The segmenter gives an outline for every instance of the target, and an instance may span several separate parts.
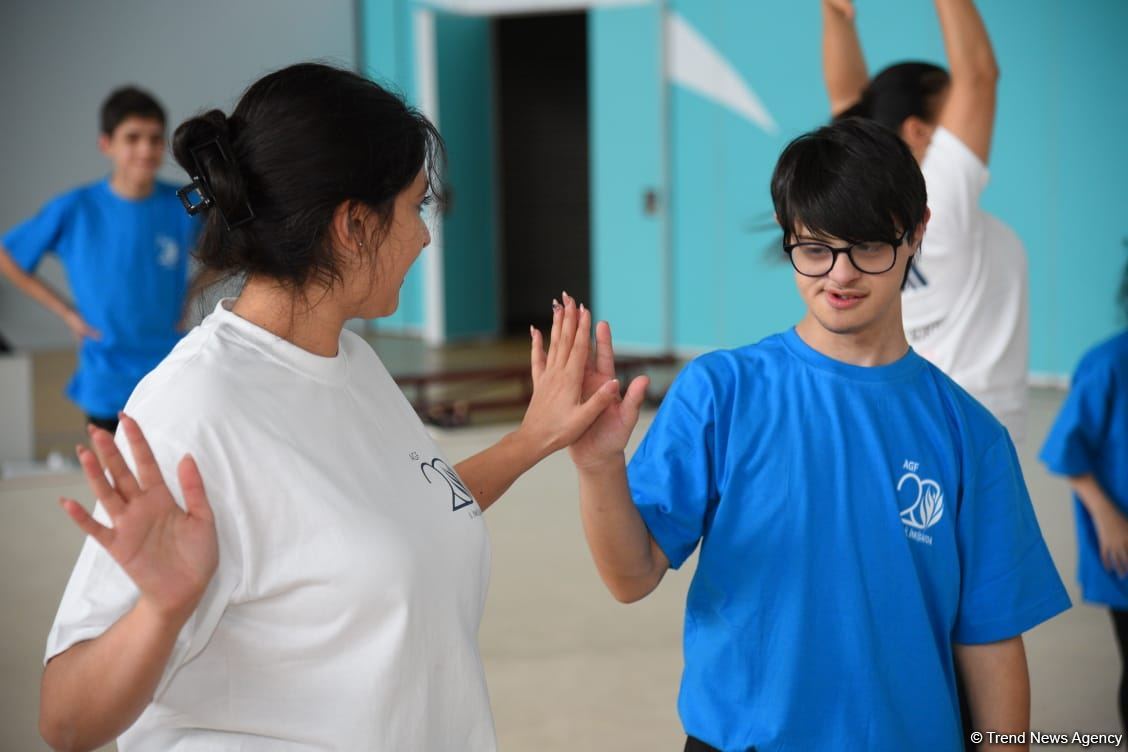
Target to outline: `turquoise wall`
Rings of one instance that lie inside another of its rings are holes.
[[[359,56],[362,73],[402,93],[409,102],[416,103],[413,31],[411,11],[414,4],[411,0],[358,0]],[[399,309],[391,316],[373,321],[374,325],[383,330],[414,333],[422,331],[424,323],[424,301],[423,264],[417,263],[409,271],[401,288]]]
[[[446,178],[450,191],[451,202],[443,218],[443,250],[445,331],[448,338],[462,338],[496,334],[499,328],[499,269],[496,224],[496,157],[494,147],[494,88],[491,63],[492,51],[490,19],[436,14],[436,42],[438,59],[439,125],[445,139],[448,155]]]
[[[663,161],[665,157],[661,43],[662,36],[661,15],[656,5],[591,10],[588,19],[591,170],[590,174],[593,314],[612,323],[614,339],[620,350],[663,350],[669,313],[664,303],[669,274],[663,252],[668,195]],[[646,213],[643,197],[652,189],[657,196],[656,213]]]
[[[444,182],[452,200],[443,219],[444,328],[448,339],[495,334],[498,327],[494,152],[490,20],[436,13],[437,75],[440,129],[446,142],[448,161]],[[418,4],[412,0],[359,0],[361,68],[368,75],[401,91],[411,103],[419,105],[416,81],[413,12]],[[400,307],[394,315],[374,322],[380,329],[416,333],[424,328],[425,314],[423,263],[417,263],[410,271],[401,290]]]
[[[647,82],[656,50],[657,11],[652,7],[596,10],[590,13],[593,283],[595,309],[614,324],[618,340],[639,350],[660,347],[668,329],[675,347],[690,350],[743,344],[788,326],[802,314],[789,267],[774,260],[768,181],[777,156],[789,139],[826,121],[827,107],[821,76],[819,3],[751,3],[744,0],[669,0],[669,4],[737,68],[780,126],[773,136],[724,108],[676,85],[666,89],[667,101]],[[1030,260],[1031,370],[1048,374],[1070,373],[1082,351],[1120,326],[1114,295],[1124,263],[1125,198],[1128,194],[1128,152],[1121,139],[1128,116],[1128,47],[1120,41],[1128,22],[1128,3],[1118,0],[1066,4],[1053,0],[982,0],[978,3],[993,40],[1003,76],[985,207],[1014,227],[1026,244]],[[447,323],[454,333],[488,332],[495,323],[494,229],[491,205],[494,182],[488,109],[475,113],[472,103],[491,98],[480,19],[440,25],[440,125],[450,145],[456,213],[463,198],[471,203],[462,217],[447,219]],[[871,71],[906,57],[945,62],[934,5],[926,0],[864,0],[859,3],[859,26]],[[367,69],[412,91],[409,0],[362,0],[362,48]],[[668,142],[668,215],[651,218],[640,211],[643,190],[663,186],[662,148]],[[422,290],[416,269],[405,288],[402,307],[392,325],[417,326],[422,322]],[[672,265],[666,277],[660,249],[665,231],[669,232]],[[447,101],[470,117],[446,118]],[[668,114],[668,135],[663,140],[662,111]],[[468,70],[448,62],[462,55]],[[456,321],[456,310],[475,314]],[[668,284],[671,307],[662,306]]]
[[[1128,23],[1128,4],[1117,0],[1071,4],[1045,0],[982,0],[978,3],[993,41],[1001,70],[998,116],[984,206],[1015,228],[1026,244],[1030,262],[1031,371],[1059,375],[1070,372],[1085,349],[1121,326],[1114,299],[1124,261],[1125,199],[1128,194],[1128,150],[1121,144],[1128,111],[1128,49],[1120,39]],[[751,229],[771,221],[768,182],[777,155],[790,138],[825,121],[827,107],[821,76],[819,3],[754,4],[736,0],[673,0],[672,5],[733,63],[781,126],[776,137],[687,91],[674,86],[671,101],[676,345],[689,348],[735,345],[760,338],[793,322],[802,313],[787,266],[768,261],[764,248],[776,235]],[[867,0],[858,3],[860,32],[871,72],[901,59],[946,60],[933,4],[924,0]]]

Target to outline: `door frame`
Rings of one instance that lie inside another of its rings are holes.
[[[666,0],[416,0],[412,15],[416,85],[420,110],[441,131],[441,105],[438,95],[438,54],[436,38],[436,13],[448,13],[456,15],[493,17],[518,14],[538,15],[621,6],[658,6],[664,17],[667,13]],[[667,48],[664,23],[659,25],[663,31],[659,40],[660,68],[657,72],[661,101],[660,143],[661,153],[661,220],[659,253],[661,260],[659,302],[662,338],[659,349],[668,350],[673,346],[673,297],[671,236],[669,228],[670,157],[668,70]],[[423,292],[424,304],[423,337],[428,344],[437,345],[447,341],[445,321],[445,286],[442,217],[436,213],[430,217],[432,241],[424,258]]]

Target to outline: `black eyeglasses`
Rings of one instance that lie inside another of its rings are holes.
[[[833,268],[839,254],[845,253],[853,266],[860,272],[867,274],[882,274],[892,269],[896,262],[896,251],[908,236],[907,228],[893,243],[874,241],[861,242],[842,247],[833,247],[824,243],[809,241],[783,245],[783,250],[788,256],[794,268],[799,274],[810,277],[819,277],[828,274]]]

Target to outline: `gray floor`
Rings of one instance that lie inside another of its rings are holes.
[[[693,562],[667,577],[657,593],[632,607],[616,604],[600,585],[584,545],[576,510],[576,479],[565,454],[558,454],[527,474],[501,503],[486,515],[493,543],[494,567],[481,641],[502,750],[511,751],[614,750],[625,752],[680,749],[682,738],[674,707],[680,666],[681,613]],[[45,749],[36,732],[38,680],[44,639],[81,539],[54,501],[61,493],[88,498],[78,477],[0,481],[0,569],[5,575],[0,600],[0,751]],[[1034,729],[1050,732],[1117,733],[1115,702],[1118,660],[1105,611],[1081,605],[1026,635],[1032,677]],[[1036,440],[1023,448],[1023,463],[1042,527],[1076,604],[1075,545],[1065,483],[1050,476],[1033,460]],[[447,456],[459,460],[501,436],[504,427],[483,427],[440,435]],[[1030,434],[1040,440],[1060,403],[1061,392],[1034,389]]]

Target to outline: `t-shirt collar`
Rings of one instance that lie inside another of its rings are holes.
[[[320,381],[338,385],[344,384],[347,380],[348,358],[343,337],[339,340],[337,355],[330,357],[320,356],[303,349],[257,325],[239,316],[232,311],[236,298],[224,298],[218,302],[210,319],[214,317],[216,326],[228,328],[286,366]]]
[[[892,363],[879,366],[860,366],[846,363],[832,358],[819,352],[803,341],[793,326],[782,335],[783,342],[789,351],[800,360],[813,367],[854,381],[875,382],[884,382],[904,379],[916,373],[924,365],[924,360],[910,348],[907,353]]]

